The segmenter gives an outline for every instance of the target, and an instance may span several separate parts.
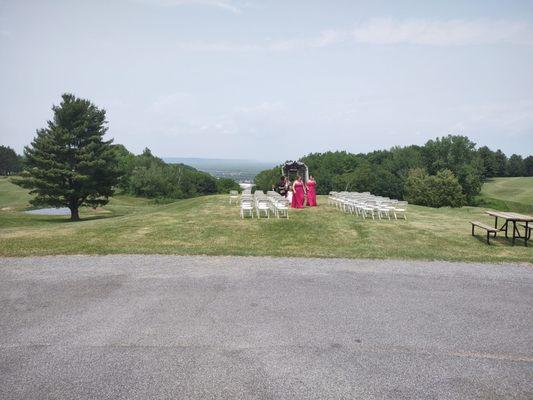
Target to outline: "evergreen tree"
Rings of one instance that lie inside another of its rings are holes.
[[[496,157],[496,153],[490,150],[487,146],[483,146],[478,149],[478,153],[482,161],[483,167],[483,177],[486,178],[497,176],[498,172],[498,161]]]
[[[497,176],[499,177],[503,177],[507,175],[507,169],[506,171],[507,165],[507,158],[505,154],[499,149],[498,149],[495,154],[496,160],[498,166],[497,171]]]
[[[524,159],[525,175],[526,176],[533,176],[533,156],[529,156]]]
[[[71,221],[79,221],[79,207],[86,205],[94,207],[104,205],[108,202],[118,178],[116,152],[111,144],[112,140],[105,141],[103,137],[107,130],[104,110],[99,109],[88,100],[78,98],[71,94],[63,94],[61,104],[52,108],[54,115],[52,120],[47,122],[47,127],[37,131],[37,135],[29,146],[24,149],[26,160],[22,177],[14,182],[21,186],[30,189],[35,196],[30,202],[34,205],[47,205],[57,207],[68,207],[71,212]]]
[[[12,148],[5,146],[0,146],[0,175],[9,175],[13,173],[19,172],[21,168],[21,162],[20,158]]]

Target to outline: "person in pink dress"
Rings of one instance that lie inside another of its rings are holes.
[[[308,181],[307,182],[307,205],[310,206],[317,206],[316,195],[316,181],[315,181],[313,176],[310,176]]]
[[[301,176],[298,176],[293,184],[293,194],[291,207],[294,208],[303,208],[304,203],[305,189]]]

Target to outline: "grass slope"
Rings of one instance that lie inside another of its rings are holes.
[[[10,179],[6,177],[0,177],[0,211],[25,210],[29,205],[30,196],[27,190],[15,185],[10,183]]]
[[[505,211],[514,211],[529,214],[533,214],[533,177],[512,177],[508,178],[494,178],[490,179],[483,185],[481,193],[478,199],[478,205],[493,208]]]
[[[239,220],[237,205],[228,205],[227,196],[219,195],[183,200],[164,205],[155,205],[150,200],[117,195],[103,210],[82,210],[81,215],[84,220],[76,223],[69,222],[64,216],[48,216],[30,215],[13,209],[0,211],[0,256],[17,256],[69,254],[98,254],[131,253],[292,256],[319,257],[432,259],[501,262],[508,261],[532,261],[533,249],[518,245],[513,247],[504,239],[496,239],[493,246],[487,246],[481,238],[471,238],[469,220],[473,218],[490,222],[481,209],[473,207],[433,209],[409,205],[408,221],[382,221],[362,220],[354,216],[344,214],[326,205],[326,196],[319,197],[320,207],[291,211],[289,220],[267,219]],[[12,192],[20,190],[5,180],[0,180],[0,209],[8,202],[19,211],[28,200],[22,196],[16,201]]]
[[[533,177],[512,177],[510,178],[494,178],[487,181],[482,188],[482,194],[497,199],[527,204],[533,204]]]

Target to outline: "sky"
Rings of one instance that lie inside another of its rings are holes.
[[[449,0],[391,1],[237,0],[132,0],[50,1],[0,0],[0,144],[12,146],[19,153],[52,116],[51,108],[65,91],[88,99],[107,111],[108,136],[137,154],[148,146],[157,156],[255,159],[269,162],[295,159],[311,152],[342,150],[358,153],[404,145],[421,144],[434,137],[452,134],[465,135],[478,144],[525,156],[533,153],[533,1]]]

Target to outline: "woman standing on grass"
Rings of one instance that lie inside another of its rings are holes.
[[[316,197],[316,182],[313,177],[312,174],[307,182],[307,205],[310,206],[317,206]]]
[[[303,208],[304,199],[305,193],[304,184],[302,180],[301,176],[297,176],[296,180],[293,185],[293,195],[291,207],[294,208]]]

